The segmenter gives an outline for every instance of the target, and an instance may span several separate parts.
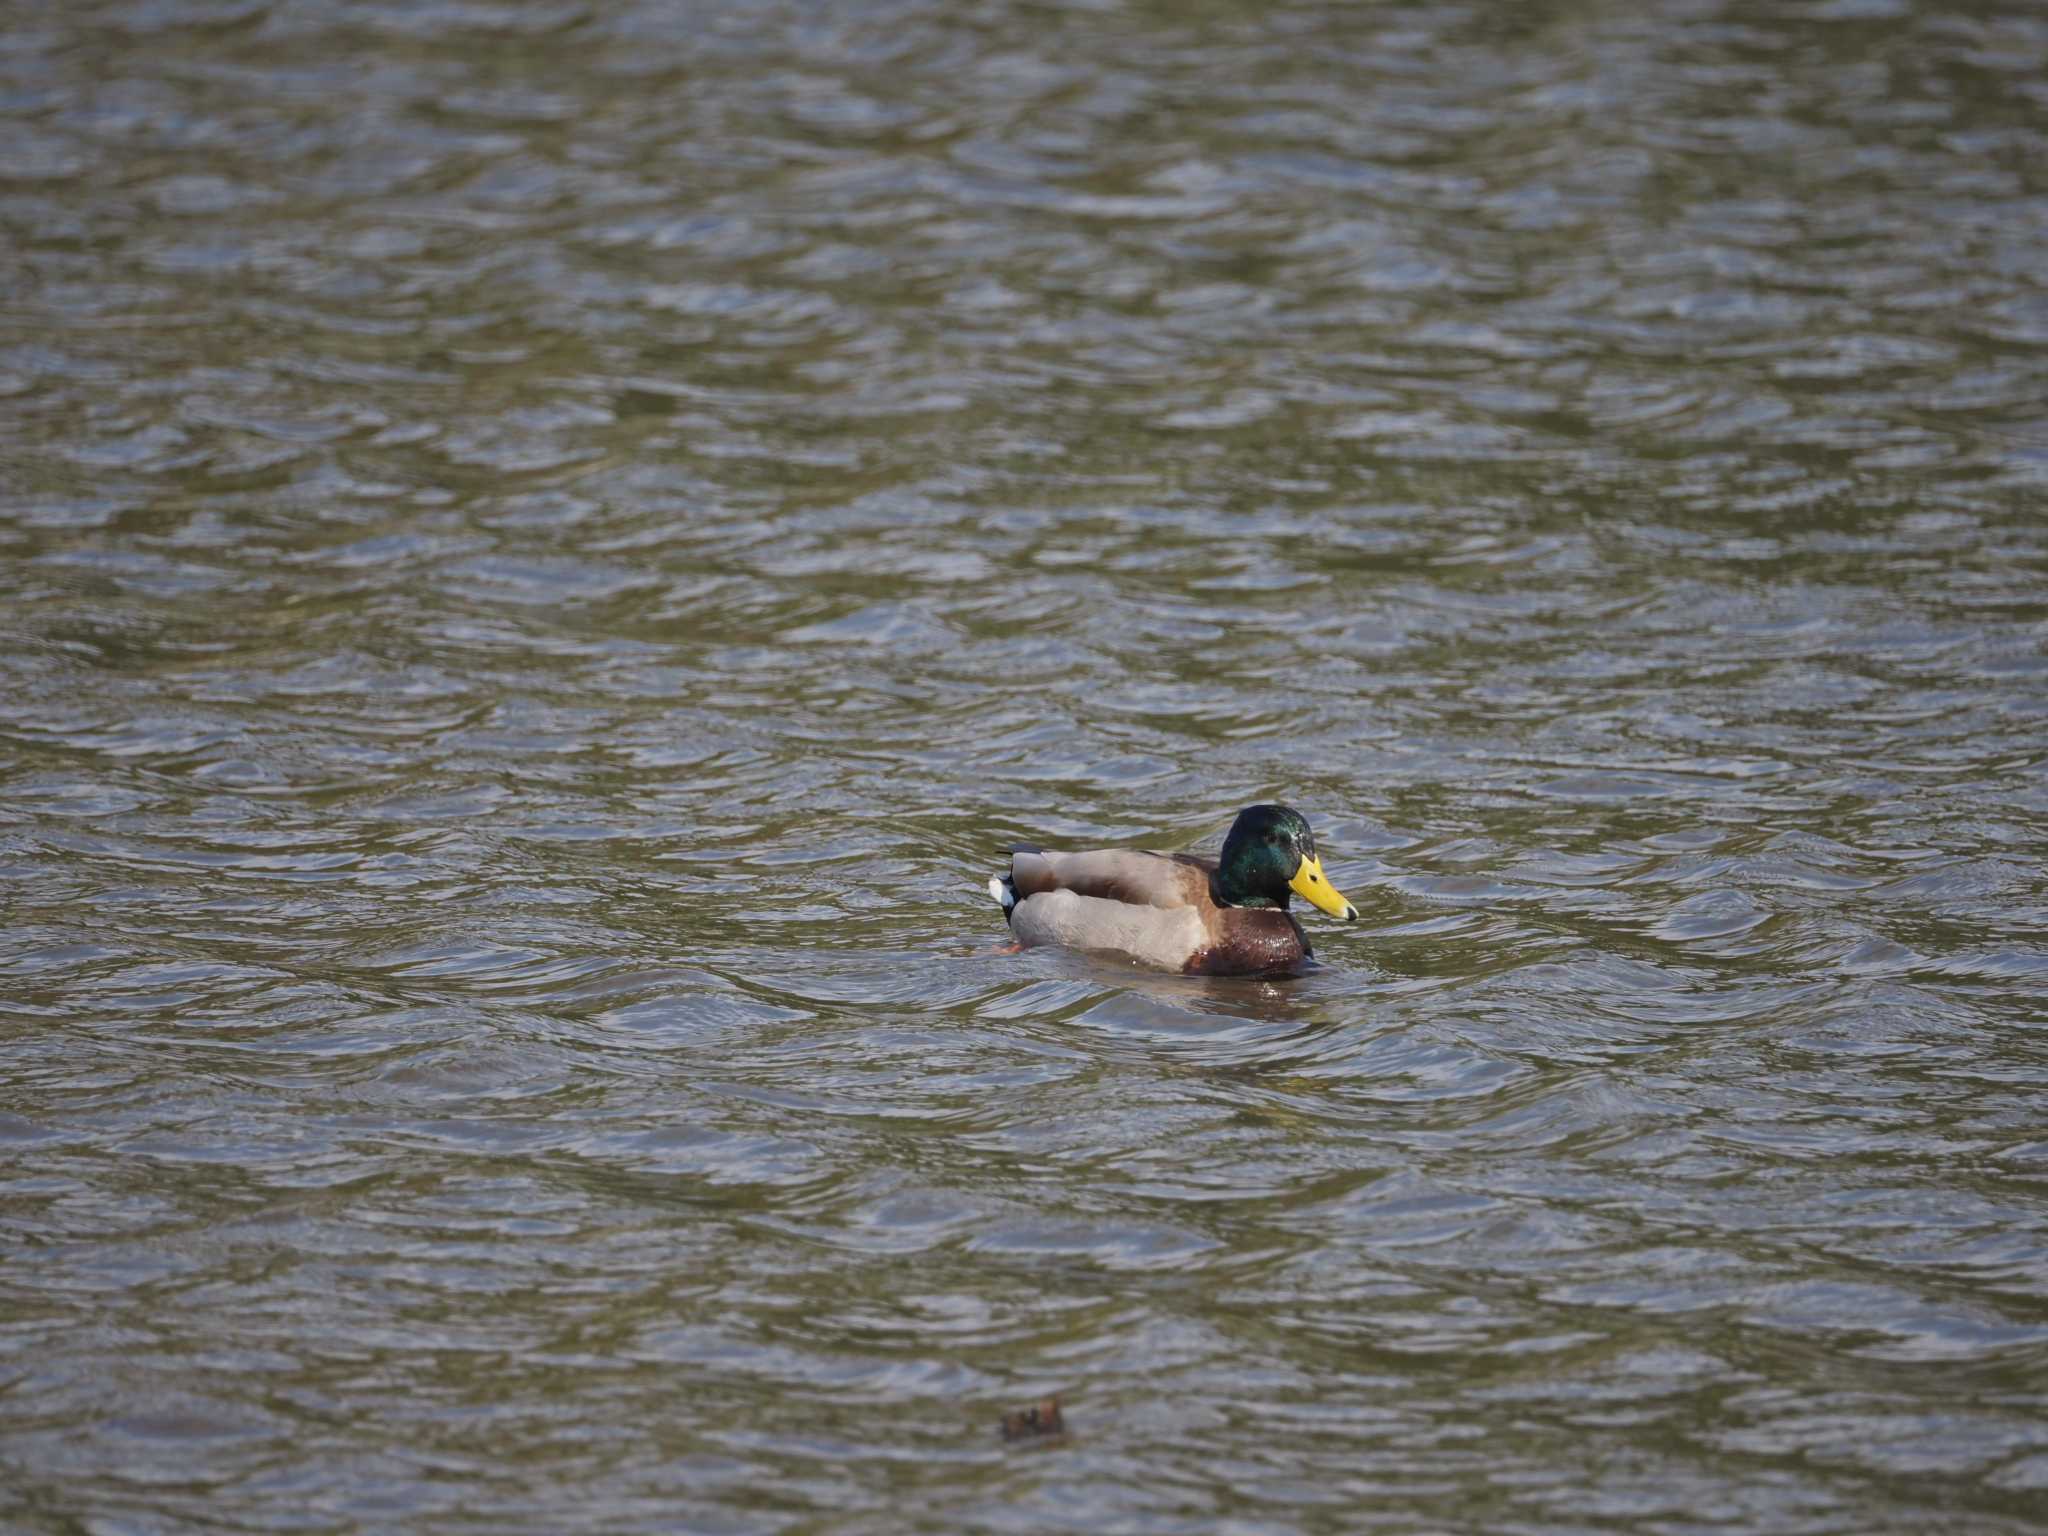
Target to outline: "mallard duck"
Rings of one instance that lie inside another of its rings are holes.
[[[1123,954],[1146,964],[1191,974],[1220,975],[1278,972],[1296,967],[1313,954],[1307,936],[1287,908],[1292,894],[1330,915],[1355,922],[1358,909],[1331,886],[1320,865],[1313,834],[1304,816],[1283,804],[1249,806],[1238,815],[1216,860],[1127,849],[1063,853],[1026,846],[1013,847],[1009,874],[990,878],[988,889],[1002,906],[1013,935],[1024,946],[1050,945]]]

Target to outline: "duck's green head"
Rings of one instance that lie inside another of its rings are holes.
[[[1333,888],[1321,868],[1313,833],[1303,815],[1284,805],[1256,805],[1242,811],[1231,828],[1220,855],[1216,879],[1221,900],[1231,906],[1288,908],[1290,895],[1296,893],[1327,914],[1356,921],[1358,909]]]

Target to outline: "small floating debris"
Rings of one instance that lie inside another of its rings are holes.
[[[1046,1398],[1032,1406],[1009,1414],[1003,1419],[1002,1434],[1004,1441],[1015,1441],[1062,1435],[1066,1432],[1059,1396],[1055,1395]]]

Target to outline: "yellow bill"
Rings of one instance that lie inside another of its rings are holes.
[[[1305,857],[1289,883],[1292,891],[1326,914],[1354,922],[1359,917],[1356,907],[1334,889],[1323,872],[1319,858]]]

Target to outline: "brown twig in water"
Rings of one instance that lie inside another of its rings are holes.
[[[1055,1394],[1030,1407],[1005,1416],[1002,1426],[1002,1435],[1005,1441],[1012,1441],[1065,1434],[1066,1430],[1059,1398]]]

